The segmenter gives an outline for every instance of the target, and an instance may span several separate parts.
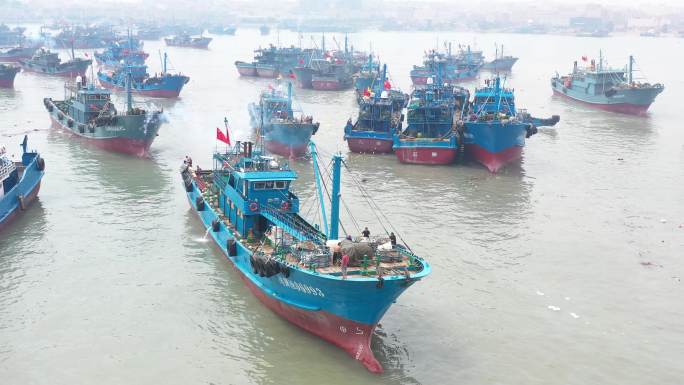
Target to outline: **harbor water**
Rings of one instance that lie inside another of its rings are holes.
[[[386,314],[373,337],[373,348],[386,373],[376,376],[335,347],[287,323],[268,310],[250,293],[219,249],[204,238],[206,232],[187,203],[178,170],[186,154],[203,168],[210,168],[216,128],[228,117],[232,140],[249,138],[247,104],[274,80],[239,78],[233,62],[252,59],[253,50],[276,40],[276,33],[261,37],[257,29],[239,29],[236,36],[216,36],[208,50],[163,47],[163,42],[144,42],[152,72],[160,72],[157,51],[167,50],[171,67],[191,78],[178,100],[135,99],[164,109],[166,119],[147,159],[137,159],[85,147],[65,133],[52,129],[41,99],[64,97],[63,79],[20,72],[13,90],[0,90],[0,142],[17,155],[24,134],[46,160],[46,172],[38,200],[0,236],[0,384],[54,384],[541,384],[681,384],[684,377],[684,135],[682,120],[684,39],[635,37],[585,38],[553,35],[366,32],[349,35],[356,49],[373,50],[388,64],[392,84],[409,92],[411,66],[420,63],[424,50],[448,40],[474,45],[493,58],[495,43],[504,44],[506,52],[521,58],[504,82],[515,89],[518,104],[537,116],[561,115],[558,126],[544,129],[527,141],[522,160],[493,175],[477,164],[425,167],[399,164],[393,155],[350,155],[342,138],[345,122],[358,113],[353,91],[321,92],[294,89],[299,108],[322,124],[314,138],[324,155],[339,151],[413,249],[432,263],[433,273],[402,295]],[[551,95],[550,77],[569,72],[581,55],[598,58],[601,48],[610,65],[623,67],[632,53],[649,81],[666,84],[645,118],[595,110]],[[356,220],[374,233],[383,232],[349,178],[343,175],[343,196]],[[290,162],[300,175],[296,186],[305,214],[316,201],[310,161]],[[298,45],[297,33],[279,32],[280,43]],[[346,230],[355,234],[360,230],[348,224]],[[464,84],[472,89],[479,81]]]

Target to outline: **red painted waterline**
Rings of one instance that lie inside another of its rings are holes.
[[[345,351],[353,358],[359,361],[370,371],[374,373],[382,373],[384,369],[374,355],[370,347],[372,335],[377,325],[364,324],[349,320],[324,311],[308,311],[288,305],[266,294],[261,290],[238,268],[230,257],[226,257],[247,287],[265,306],[278,315],[293,324],[337,346]],[[225,255],[224,251],[219,248],[220,252]],[[219,245],[214,241],[215,246]],[[192,208],[192,203],[188,198]]]
[[[396,156],[400,162],[404,163],[413,164],[436,165],[445,165],[455,162],[457,155],[457,149],[453,148],[442,148],[410,147],[401,148],[395,149]]]
[[[312,80],[311,84],[313,89],[316,90],[332,91],[336,91],[341,89],[341,84],[337,81],[330,81]]]
[[[131,89],[132,93],[135,94],[149,97],[166,98],[178,98],[181,90],[145,90]],[[118,91],[125,91],[125,88],[113,85],[107,82],[99,82],[101,86],[108,89],[112,89]]]
[[[31,56],[8,56],[6,57],[0,56],[0,62],[5,63],[17,63],[23,60],[26,60],[31,59]]]
[[[297,158],[301,157],[305,155],[307,150],[307,145],[292,146],[281,143],[274,141],[265,141],[265,146],[267,151],[271,153],[285,157],[293,158]]]
[[[34,201],[38,194],[41,186],[41,182],[39,181],[32,191],[28,195],[24,197],[24,202],[27,209],[30,204]],[[9,226],[10,222],[16,218],[23,210],[19,207],[11,213],[5,220],[4,222],[0,223],[0,233]]]
[[[69,77],[67,78],[75,77],[79,76],[84,77],[87,70],[87,68],[82,70],[83,71],[69,71],[63,72],[47,73],[40,71],[34,70],[30,68],[26,67],[22,67],[25,72],[30,72],[44,75],[48,75],[64,77]]]
[[[257,76],[257,73],[256,68],[237,67],[237,69],[240,75],[243,76]]]
[[[412,76],[411,79],[413,84],[416,85],[423,85],[427,84],[427,77],[419,76]]]
[[[12,78],[6,79],[0,79],[0,88],[13,88],[14,86],[14,76],[10,77]]]
[[[153,141],[148,142],[140,140],[125,138],[109,138],[97,139],[79,135],[58,121],[51,115],[52,127],[55,128],[60,129],[72,135],[77,137],[81,140],[86,143],[107,151],[111,151],[144,158],[149,156],[149,150]]]
[[[264,78],[276,78],[277,76],[277,72],[279,71],[268,69],[262,69],[256,68],[257,77],[258,76]]]
[[[561,96],[576,102],[596,108],[602,110],[612,112],[634,115],[639,115],[641,116],[646,115],[647,111],[651,104],[645,105],[640,105],[624,103],[616,104],[605,104],[591,103],[578,99],[572,97],[554,89],[554,94]]]
[[[360,362],[370,371],[374,373],[383,373],[383,367],[376,359],[370,347],[371,338],[376,325],[364,324],[349,320],[324,311],[307,311],[285,304],[266,294],[257,287],[252,281],[236,268],[242,280],[254,295],[268,308],[283,318],[301,328],[327,341],[336,345],[345,351],[352,357]]]
[[[466,144],[466,150],[468,155],[480,163],[487,167],[490,172],[495,173],[497,172],[506,165],[521,158],[522,154],[522,147],[518,146],[514,146],[502,151],[495,153],[491,152],[476,144]]]
[[[348,145],[351,152],[358,153],[393,153],[392,145],[393,147],[393,140],[388,140],[365,138],[346,138]]]

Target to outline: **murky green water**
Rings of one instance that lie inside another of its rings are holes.
[[[192,78],[179,100],[151,102],[165,109],[168,119],[147,161],[85,148],[61,132],[51,131],[41,98],[63,96],[63,80],[19,73],[14,91],[0,91],[0,141],[16,151],[24,131],[30,132],[30,145],[40,150],[48,163],[39,200],[0,237],[0,383],[5,384],[498,384],[679,384],[684,376],[684,290],[684,131],[681,120],[683,39],[622,37],[600,39],[550,36],[362,32],[351,37],[359,48],[373,47],[389,65],[393,83],[409,90],[408,70],[438,38],[477,43],[491,58],[496,41],[521,58],[506,82],[515,88],[519,105],[538,115],[561,114],[561,123],[529,139],[522,162],[494,175],[476,165],[431,168],[399,165],[392,156],[347,155],[349,163],[367,180],[367,186],[413,248],[432,262],[434,274],[408,290],[388,312],[373,340],[374,350],[387,372],[374,376],[340,350],[284,322],[255,300],[217,249],[201,239],[205,231],[189,209],[177,171],[184,155],[192,155],[197,164],[209,166],[215,128],[228,116],[234,138],[247,136],[247,105],[269,81],[239,78],[232,62],[251,58],[251,50],[276,38],[258,36],[257,30],[239,30],[236,37],[217,37],[208,51],[168,48],[172,66]],[[557,71],[566,72],[580,55],[597,55],[601,47],[613,64],[622,66],[631,52],[651,79],[667,86],[645,119],[602,112],[552,97],[548,79]],[[296,92],[302,108],[322,123],[315,139],[324,152],[346,151],[341,128],[357,110],[352,92]],[[305,199],[314,193],[308,162],[294,164],[300,175],[299,192]],[[366,206],[352,206],[353,216],[380,232]],[[160,70],[155,58],[162,43],[146,42],[153,72]],[[343,190],[348,202],[360,202],[360,196],[350,188]],[[280,33],[281,42],[296,42],[296,34]]]

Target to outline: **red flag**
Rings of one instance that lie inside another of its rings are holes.
[[[393,87],[391,87],[391,84],[387,79],[384,83],[384,88],[385,90],[389,90]]]
[[[588,60],[587,56],[583,56],[581,57],[582,61],[586,61],[585,62]]]
[[[291,72],[290,72],[288,76],[288,77],[292,79],[296,79],[296,77],[295,73]]]
[[[216,139],[225,143],[229,145],[231,144],[229,136],[225,134],[217,127],[216,130]]]

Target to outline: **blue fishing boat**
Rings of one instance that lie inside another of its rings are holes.
[[[658,95],[664,90],[664,86],[658,83],[654,84],[637,80],[634,75],[634,58],[630,55],[628,64],[626,68],[604,68],[602,52],[597,63],[592,59],[588,67],[579,68],[575,60],[572,73],[565,76],[557,75],[551,79],[551,84],[554,94],[606,111],[637,115],[645,115],[648,109]],[[588,57],[582,57],[585,62]]]
[[[162,74],[151,76],[147,71],[147,65],[129,65],[110,72],[106,72],[98,71],[97,76],[101,86],[110,89],[118,91],[125,91],[129,73],[132,79],[131,89],[133,93],[145,96],[163,98],[175,98],[179,96],[183,87],[189,82],[190,78],[182,74],[172,74],[167,72],[167,54],[164,53],[162,61]]]
[[[305,155],[311,136],[316,133],[319,127],[319,122],[313,122],[313,118],[300,113],[299,116],[295,116],[295,111],[292,105],[292,84],[287,82],[287,93],[272,87],[262,92],[258,103],[250,103],[248,107],[250,115],[251,126],[257,130],[258,136],[263,138],[263,142],[267,150],[271,153],[286,157],[297,158]]]
[[[31,202],[35,200],[39,192],[45,168],[45,161],[37,151],[27,151],[27,136],[25,136],[21,144],[22,154],[20,161],[14,161],[8,156],[5,148],[0,148],[0,232],[10,224],[10,221],[28,208]]]
[[[127,64],[132,65],[144,65],[146,59],[148,58],[149,54],[143,51],[140,42],[136,40],[135,44],[131,38],[128,43],[116,42],[113,43],[102,52],[95,52],[94,56],[97,62],[101,66],[116,69],[121,67]]]
[[[212,170],[196,170],[185,165],[181,172],[188,201],[206,229],[207,233],[236,270],[245,285],[267,307],[282,318],[307,331],[338,346],[372,372],[383,372],[382,364],[375,358],[370,345],[375,327],[388,309],[407,288],[430,273],[430,265],[406,246],[396,242],[398,232],[389,222],[382,222],[383,228],[391,229],[392,233],[377,237],[356,237],[351,234],[346,238],[340,232],[341,175],[343,160],[340,155],[333,156],[331,163],[331,206],[326,206],[323,196],[321,162],[313,143],[311,149],[323,227],[308,221],[300,214],[300,200],[292,190],[298,175],[285,163],[280,163],[263,152],[259,145],[239,143],[224,153],[214,152]],[[362,182],[350,172],[346,178],[352,177],[360,186]],[[352,227],[342,226],[343,233]],[[330,217],[327,216],[326,207],[330,207]]]
[[[514,89],[503,87],[500,76],[486,80],[486,86],[476,89],[470,114],[464,123],[465,128],[464,137],[465,148],[468,155],[485,166],[492,172],[496,172],[505,165],[516,160],[520,159],[526,139],[537,133],[537,128],[533,123],[553,125],[558,122],[558,117],[544,120],[531,117],[527,113],[519,116],[515,104]]]
[[[399,90],[393,90],[386,76],[387,68],[386,63],[379,75],[374,79],[359,99],[359,112],[356,122],[352,123],[350,118],[344,129],[344,138],[348,145],[350,151],[358,153],[391,153],[393,149],[393,138],[396,133],[401,131],[403,117],[402,111],[409,97]]]
[[[498,44],[496,47],[495,58],[491,61],[487,62],[482,65],[482,69],[493,71],[511,71],[513,66],[518,60],[519,58],[508,55],[504,55],[504,49],[502,44],[500,50],[499,49]]]
[[[451,48],[451,43],[449,43],[445,52],[441,52],[435,49],[426,52],[421,66],[414,65],[410,73],[412,83],[416,86],[424,86],[429,78],[436,78],[438,75],[442,82],[449,84],[453,84],[466,81],[471,80],[476,78],[482,65],[482,59],[481,52],[477,51],[471,51],[469,46],[466,50],[462,49],[458,54],[453,54]]]
[[[367,61],[361,66],[359,70],[354,76],[354,88],[356,92],[358,98],[362,97],[365,92],[373,86],[373,84],[378,77],[380,73],[380,63],[374,60],[372,55],[368,55]]]
[[[462,139],[462,127],[460,123],[461,117],[468,105],[469,93],[464,88],[442,84],[438,76],[436,81],[429,77],[425,88],[414,89],[407,108],[407,126],[403,131],[395,133],[393,137],[393,148],[399,161],[403,163],[431,165],[443,165],[455,162],[458,156]]]

